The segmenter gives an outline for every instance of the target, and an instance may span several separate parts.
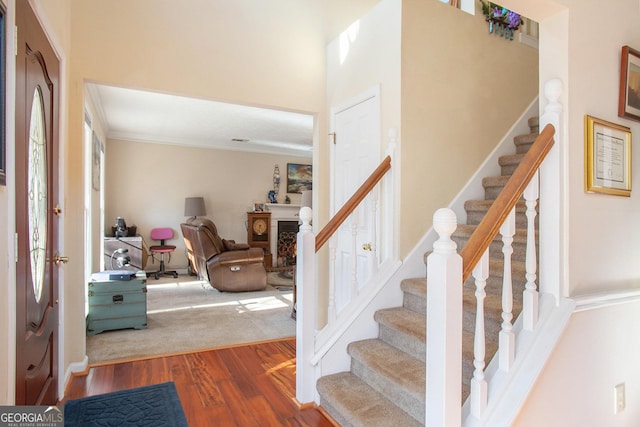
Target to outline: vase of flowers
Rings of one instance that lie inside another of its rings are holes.
[[[480,0],[485,18],[489,23],[489,32],[502,36],[509,40],[513,40],[514,31],[518,30],[522,22],[521,16],[515,12],[491,2]]]

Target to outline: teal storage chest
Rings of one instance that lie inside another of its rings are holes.
[[[112,272],[121,274],[109,274],[110,272],[95,273],[88,285],[88,293],[89,311],[87,319],[87,335],[91,336],[107,330],[123,329],[127,328],[146,329],[147,325],[146,275],[145,271],[133,272]]]

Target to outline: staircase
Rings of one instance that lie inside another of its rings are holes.
[[[425,415],[426,299],[427,287],[425,278],[404,279],[400,286],[404,294],[403,306],[380,310],[375,313],[374,318],[379,325],[379,338],[349,343],[347,350],[351,358],[351,371],[321,377],[316,384],[322,406],[341,426],[411,427],[424,425]],[[485,200],[471,200],[466,202],[467,224],[459,225],[452,238],[461,249],[538,135],[538,117],[529,119],[530,134],[514,137],[516,154],[500,157],[501,176],[484,178]],[[501,302],[503,267],[502,242],[498,236],[490,246],[490,276],[486,283],[485,318],[486,362],[490,361],[498,348],[498,335],[502,321],[502,309]],[[463,402],[469,394],[469,385],[473,372],[473,339],[476,311],[475,287],[472,276],[464,285],[463,296],[463,337],[462,396]],[[525,283],[525,233],[526,222],[524,202],[518,202],[516,209],[516,232],[513,243],[512,265],[513,289],[513,320],[519,315],[522,305],[522,294]]]

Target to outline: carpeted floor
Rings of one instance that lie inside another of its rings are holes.
[[[233,293],[217,291],[205,282],[195,280],[189,276],[180,276],[178,280],[169,278],[147,280],[147,313],[148,329],[137,330],[129,329],[110,331],[87,337],[87,355],[91,364],[123,359],[128,359],[247,343],[294,336],[296,328],[295,320],[291,318],[292,294],[292,280],[281,272],[271,272],[268,276],[268,285],[265,291]]]

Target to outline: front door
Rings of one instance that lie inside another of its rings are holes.
[[[16,139],[15,143],[16,229],[18,240],[16,275],[16,405],[48,405],[57,403],[58,372],[58,265],[60,258],[57,252],[59,220],[60,211],[57,204],[58,186],[58,61],[27,1],[16,1],[16,21],[18,35],[16,65]]]
[[[332,215],[340,209],[376,168],[380,161],[380,138],[379,99],[375,94],[368,94],[353,104],[338,110],[334,116],[335,145],[334,152],[335,165],[334,169],[333,210]],[[376,223],[373,213],[375,200],[372,193],[366,197],[353,214],[336,232],[335,273],[334,273],[336,300],[336,307],[338,311],[356,296],[360,287],[368,280],[375,268],[375,258],[373,254]]]

